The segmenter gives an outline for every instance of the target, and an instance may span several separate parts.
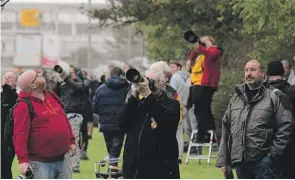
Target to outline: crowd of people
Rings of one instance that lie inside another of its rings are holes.
[[[19,76],[12,72],[7,72],[4,76],[1,93],[2,125],[1,178],[12,178],[11,167],[15,154],[18,160],[21,175],[26,175],[31,170],[35,179],[71,179],[73,173],[81,173],[80,166],[80,159],[90,159],[87,155],[88,141],[92,137],[94,113],[99,116],[99,131],[103,134],[108,154],[106,158],[110,160],[111,166],[118,166],[117,161],[111,161],[119,158],[123,147],[123,178],[161,178],[176,179],[180,178],[179,166],[184,152],[184,134],[191,136],[192,130],[199,130],[193,141],[200,143],[209,142],[207,130],[215,130],[215,123],[211,108],[213,96],[217,90],[220,77],[220,61],[224,51],[217,46],[214,38],[207,36],[203,36],[192,51],[184,69],[181,63],[172,61],[168,63],[161,61],[153,63],[147,70],[139,83],[133,83],[127,80],[125,74],[134,67],[127,65],[122,68],[114,65],[110,66],[108,74],[101,77],[101,82],[88,78],[88,73],[74,66],[70,66],[69,74],[63,73],[53,76],[51,72],[45,72],[40,68],[33,70],[26,71]],[[235,87],[235,93],[231,99],[222,121],[222,136],[220,142],[217,165],[226,177],[227,170],[236,169],[238,178],[294,178],[295,164],[295,157],[292,153],[295,149],[295,123],[294,119],[295,109],[295,77],[291,62],[287,60],[269,62],[267,71],[259,60],[250,60],[245,67],[245,83]],[[202,154],[202,149],[197,149],[195,153]],[[15,91],[18,85],[20,92]]]

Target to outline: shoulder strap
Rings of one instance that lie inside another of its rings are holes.
[[[22,98],[18,100],[18,102],[23,101],[27,104],[29,111],[29,112],[31,119],[32,120],[36,115],[34,111],[34,109],[30,99],[26,98]]]
[[[63,109],[64,107],[64,106],[60,99],[56,94],[51,91],[46,91],[59,103],[62,107]]]

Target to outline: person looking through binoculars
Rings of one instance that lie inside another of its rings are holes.
[[[180,117],[180,105],[178,101],[172,98],[168,97],[167,89],[167,85],[169,78],[167,73],[165,73],[164,69],[169,69],[168,64],[163,62],[157,62],[150,67],[146,77],[141,76],[139,72],[135,69],[129,69],[126,73],[126,79],[132,83],[131,89],[128,94],[126,100],[117,117],[119,125],[127,133],[124,151],[123,162],[123,178],[131,178],[150,179],[154,178],[159,179],[179,179],[180,177],[178,161],[178,146],[176,137],[176,133]]]

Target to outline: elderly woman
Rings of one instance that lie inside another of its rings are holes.
[[[180,179],[178,160],[178,146],[176,136],[176,132],[180,117],[180,105],[178,101],[167,96],[167,80],[169,78],[163,69],[156,68],[157,66],[151,66],[151,70],[147,74],[147,78],[154,80],[154,88],[150,89],[148,79],[144,77],[144,82],[137,84],[132,84],[132,88],[128,95],[125,103],[118,115],[118,120],[119,124],[125,131],[127,133],[127,137],[125,145],[123,161],[123,177],[129,179],[133,178],[146,179]]]

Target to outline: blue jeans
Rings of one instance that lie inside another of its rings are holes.
[[[65,160],[50,162],[46,162],[30,161],[30,165],[34,175],[34,179],[71,179],[72,177],[72,172],[70,166],[70,165],[67,159],[63,159]]]
[[[104,137],[106,145],[110,160],[113,159],[119,158],[123,143],[124,139],[124,133],[122,132],[103,132]],[[117,163],[109,163],[112,165],[117,166]]]

